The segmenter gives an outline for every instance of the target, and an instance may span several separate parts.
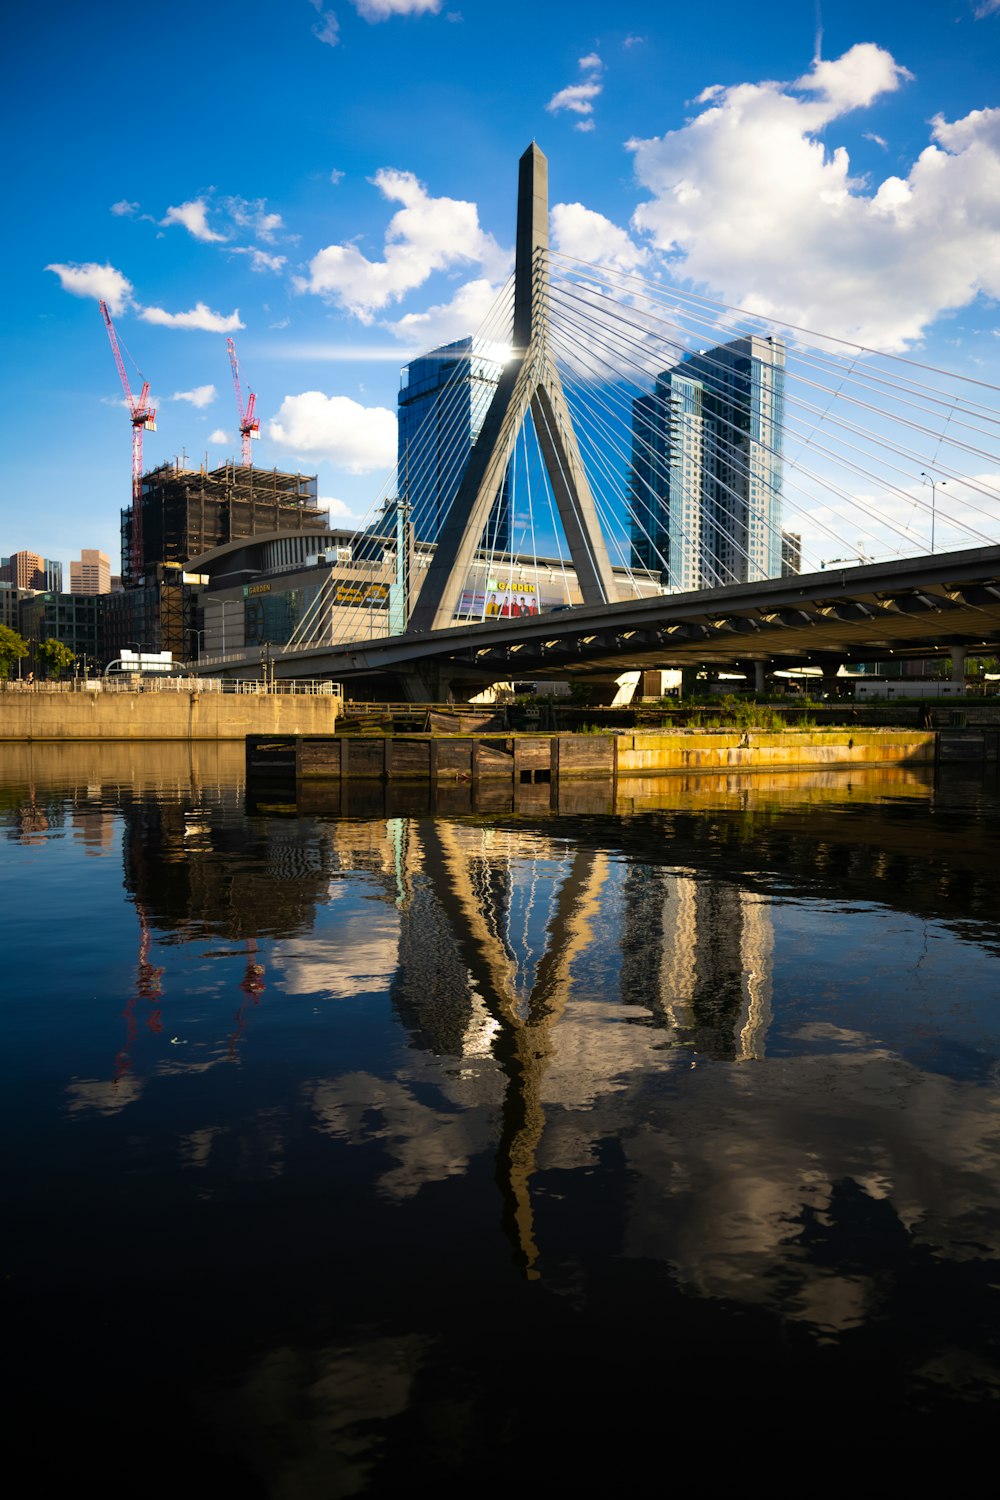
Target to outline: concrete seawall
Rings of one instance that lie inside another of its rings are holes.
[[[249,735],[247,743],[247,775],[274,778],[296,784],[323,780],[403,782],[507,781],[519,784],[605,776],[613,781],[673,774],[823,768],[934,764],[938,737],[933,731],[845,730],[835,731],[692,731],[670,733],[531,735],[342,734],[277,738]]]
[[[244,741],[248,734],[306,735],[334,733],[341,701],[336,696],[274,693],[236,694],[190,690],[175,692],[143,691],[106,693],[85,691],[73,692],[5,692],[0,695],[0,742],[123,741]]]

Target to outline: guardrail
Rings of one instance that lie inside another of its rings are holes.
[[[145,693],[216,693],[261,696],[285,696],[294,695],[343,697],[342,684],[320,679],[280,679],[266,683],[257,679],[246,680],[199,677],[162,676],[123,673],[107,678],[102,677],[60,682],[30,682],[15,679],[0,682],[0,693],[47,695],[96,693],[109,694],[141,691]]]

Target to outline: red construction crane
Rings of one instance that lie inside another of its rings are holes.
[[[130,578],[136,583],[142,575],[143,552],[142,537],[142,508],[143,432],[156,430],[155,411],[148,403],[150,387],[148,381],[144,381],[139,398],[133,395],[107,304],[101,299],[100,307],[106,326],[129,412],[132,426],[132,538]]]
[[[238,363],[234,340],[229,336],[227,343],[235,390],[239,417],[239,428],[242,440],[242,465],[248,468],[251,464],[251,440],[259,438],[260,421],[255,416],[256,393],[248,391],[248,399],[245,410],[239,376]]]

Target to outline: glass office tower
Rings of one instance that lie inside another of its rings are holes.
[[[780,576],[782,568],[782,442],[785,352],[781,341],[752,335],[690,356],[657,377],[653,392],[633,402],[630,529],[633,563],[646,568],[661,568],[666,586],[681,591]]]
[[[469,337],[436,349],[410,363],[398,399],[398,492],[407,498],[416,541],[436,543],[444,519],[460,483],[468,456],[483,424],[503,368],[496,346]],[[492,553],[509,553],[511,534],[509,477],[506,473],[485,528],[482,547]]]

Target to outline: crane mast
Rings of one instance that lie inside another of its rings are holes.
[[[143,432],[156,430],[155,410],[149,406],[150,383],[145,380],[138,398],[132,392],[109,309],[105,301],[101,300],[99,305],[107,330],[119,376],[125,396],[132,427],[132,536],[130,578],[136,583],[142,575],[143,555],[142,520]]]
[[[230,337],[226,340],[232,372],[239,419],[239,429],[242,441],[242,465],[248,468],[251,464],[251,440],[259,439],[260,422],[255,416],[256,393],[249,391],[245,409],[239,374],[238,363],[234,340]]]

